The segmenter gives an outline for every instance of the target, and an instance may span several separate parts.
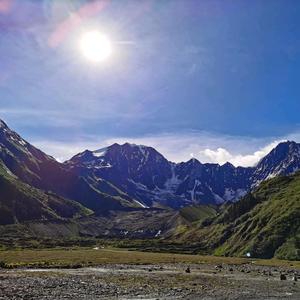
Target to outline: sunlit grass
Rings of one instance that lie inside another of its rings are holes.
[[[0,251],[0,260],[10,267],[26,266],[47,267],[70,267],[93,266],[108,264],[170,264],[174,263],[199,264],[218,264],[222,263],[229,264],[239,264],[252,263],[258,265],[289,266],[293,265],[293,267],[300,268],[300,261],[295,261],[291,262],[272,259],[273,260],[254,260],[243,258],[220,257],[212,256],[191,255],[183,254],[159,253],[134,251],[130,251],[121,249],[109,248],[96,250],[92,249],[78,248],[80,249],[62,249],[40,250],[20,250]]]

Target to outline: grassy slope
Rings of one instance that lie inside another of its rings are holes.
[[[43,219],[56,220],[64,218],[70,218],[89,215],[92,212],[78,203],[58,196],[52,193],[47,193],[32,187],[22,182],[10,173],[0,160],[0,224],[12,224],[32,220]]]
[[[213,250],[215,255],[235,255],[242,256],[249,252],[255,257],[269,258],[274,257],[289,259],[300,259],[300,173],[292,176],[274,178],[262,183],[256,191],[248,195],[240,201],[227,207],[223,213],[219,216],[210,220],[207,225],[200,225],[186,231],[180,235],[175,237],[182,242],[187,241],[200,244],[201,248]]]
[[[300,268],[300,262],[294,262],[275,260],[258,260],[254,261],[243,258],[232,258],[209,256],[194,255],[178,254],[131,251],[110,248],[95,250],[84,248],[74,248],[72,249],[31,250],[0,251],[0,260],[10,267],[27,266],[51,267],[58,266],[56,267],[63,266],[67,267],[76,266],[112,264],[149,264],[170,263],[174,263],[217,264],[223,263],[230,264],[240,264],[251,263],[257,265],[290,266],[292,265],[296,268]]]
[[[91,216],[83,218],[73,219],[61,221],[34,221],[18,224],[0,226],[0,246],[9,248],[24,247],[53,247],[56,245],[70,245],[70,243],[74,245],[82,243],[85,244],[88,240],[94,243],[101,238],[122,241],[122,247],[131,244],[135,247],[143,249],[149,248],[153,249],[153,243],[155,247],[162,234],[168,234],[181,223],[181,219],[176,212],[170,211],[148,210],[138,210],[138,211],[119,212],[113,211],[107,214],[100,216]],[[137,246],[134,239],[138,240]],[[157,239],[153,240],[156,235]]]
[[[208,218],[215,216],[217,212],[215,207],[208,205],[198,205],[196,206],[189,206],[185,207],[180,210],[180,215],[185,219],[190,222],[197,222],[202,221]]]

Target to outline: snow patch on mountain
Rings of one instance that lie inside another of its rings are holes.
[[[128,182],[129,182],[135,185],[138,189],[146,191],[150,191],[149,190],[144,184],[137,182],[133,181],[135,180],[129,179],[128,178]]]
[[[107,147],[103,148],[96,150],[92,152],[95,157],[101,157],[105,156],[105,155],[107,152]]]
[[[110,168],[113,166],[109,163],[107,163],[102,160],[100,164],[95,164],[94,166],[90,166],[90,168],[100,169],[105,168]]]
[[[161,230],[157,230],[159,231],[155,234],[155,237],[159,237],[160,236],[162,231]]]
[[[135,202],[143,208],[149,208],[149,207],[142,203],[137,200],[134,200],[134,202]]]
[[[224,199],[217,194],[213,192],[212,193],[212,194],[214,198],[216,204],[220,204],[224,203]]]
[[[225,191],[223,196],[224,200],[229,201],[233,200],[235,197],[235,191],[231,188],[225,188]]]
[[[225,188],[225,190],[224,194],[222,198],[226,201],[235,201],[239,199],[244,196],[247,192],[248,191],[244,189],[240,189],[234,190],[231,188]]]
[[[139,150],[145,158],[148,157],[149,153],[149,150],[148,152],[146,147],[142,145],[139,145],[137,146]]]
[[[182,179],[181,181],[178,177],[179,176],[175,174],[175,164],[171,164],[171,177],[167,179],[167,180],[164,185],[166,191],[175,191],[179,185],[180,184],[182,183]]]
[[[186,192],[190,193],[191,197],[191,201],[194,202],[198,199],[195,198],[195,193],[196,195],[195,191],[198,186],[202,184],[201,183],[197,178],[194,182],[194,185],[192,190],[189,190]]]

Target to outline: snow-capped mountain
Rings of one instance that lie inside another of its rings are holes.
[[[106,148],[94,151],[87,150],[75,156],[69,161],[64,164],[71,169],[76,169],[78,173],[82,176],[104,180],[111,183],[130,196],[136,199],[145,206],[153,205],[159,195],[165,191],[165,184],[172,176],[172,164],[153,148],[125,143],[124,145],[114,144]],[[173,194],[169,195],[172,201],[177,201]]]
[[[252,171],[252,168],[240,168],[242,167],[235,168],[232,164],[228,163],[222,165],[205,163],[207,164],[201,164],[198,160],[193,159],[185,163],[181,163],[176,166],[176,172],[179,178],[182,182],[178,187],[176,192],[195,203],[215,203],[219,204],[225,201],[232,201],[244,195],[249,188],[250,184],[248,178]]]
[[[146,206],[161,205],[171,206],[175,208],[191,204],[204,203],[215,203],[219,204],[225,201],[232,201],[244,195],[250,186],[249,178],[253,171],[252,168],[236,168],[232,165],[228,163],[221,166],[217,164],[203,164],[194,158],[189,161],[177,164],[170,162],[154,149],[154,148],[126,143],[125,145],[114,144],[107,148],[95,151],[85,151],[75,156],[69,161],[65,163],[72,168],[76,168],[81,175],[98,178],[105,179],[142,203]]]
[[[180,163],[174,163],[169,161],[161,154],[151,147],[126,143],[122,145],[116,144],[94,151],[87,150],[76,155],[71,159],[63,164],[33,146],[12,130],[2,121],[0,121],[0,158],[6,170],[26,183],[43,190],[50,190],[64,197],[75,200],[96,211],[111,209],[133,208],[138,207],[171,207],[176,208],[193,204],[220,204],[227,201],[235,201],[239,199],[262,181],[275,176],[291,174],[300,169],[300,144],[288,141],[279,144],[254,167],[235,167],[229,163],[222,165],[206,163],[202,163],[195,159]]]
[[[300,144],[293,142],[285,142],[280,144],[274,149],[254,167],[235,167],[229,163],[222,165],[207,163],[203,164],[194,158],[186,162],[176,164],[167,160],[158,152],[154,148],[126,143],[122,145],[114,144],[106,148],[94,151],[87,150],[75,156],[64,164],[68,167],[74,169],[82,176],[105,180],[146,206],[167,205],[175,208],[192,204],[207,203],[220,204],[227,201],[235,201],[242,197],[253,187],[263,180],[274,176],[290,174],[296,171],[300,166]]]

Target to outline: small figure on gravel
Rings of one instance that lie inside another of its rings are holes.
[[[297,282],[298,280],[297,274],[295,273],[292,279],[294,282]]]
[[[285,274],[281,273],[280,276],[280,280],[287,280],[287,278]]]
[[[188,266],[185,271],[187,273],[191,273],[190,267]]]

